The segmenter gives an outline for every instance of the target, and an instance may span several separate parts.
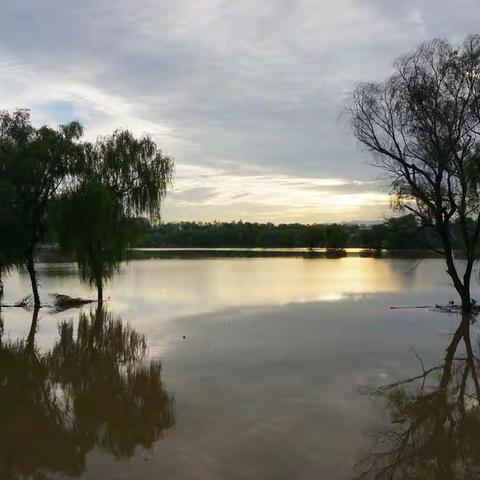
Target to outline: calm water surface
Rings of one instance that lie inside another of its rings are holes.
[[[370,470],[368,478],[392,478],[371,469],[377,441],[387,434],[393,444],[399,433],[391,433],[392,425],[419,425],[404,412],[422,410],[438,441],[440,420],[431,420],[450,403],[429,400],[416,407],[419,395],[415,381],[407,384],[409,390],[373,395],[367,393],[381,386],[406,379],[443,364],[446,349],[459,322],[459,317],[424,309],[389,309],[393,306],[431,305],[456,299],[441,260],[399,260],[351,257],[335,259],[270,258],[266,259],[138,260],[129,263],[106,289],[109,300],[103,311],[89,306],[56,314],[43,308],[32,326],[32,312],[3,308],[4,329],[0,367],[0,469],[6,478],[153,479],[162,478],[197,479],[349,479]],[[91,297],[95,294],[80,283],[73,264],[40,264],[41,287],[46,303],[50,292],[82,297]],[[410,478],[476,478],[470,470],[463,476],[432,476],[439,459],[430,450],[419,455],[426,465],[409,466]],[[12,303],[30,292],[26,272],[15,272],[6,281],[5,303]],[[479,404],[463,383],[463,410],[455,411],[461,419],[476,412]],[[427,396],[437,391],[443,369],[437,369],[422,383]],[[480,446],[476,441],[480,419],[468,423],[474,430],[467,450],[480,459]],[[421,440],[415,438],[404,459],[407,463]],[[375,457],[376,467],[391,460],[384,455]],[[422,426],[421,441],[427,442],[429,429]],[[477,326],[472,326],[472,341],[476,350]],[[459,378],[467,378],[472,370],[464,369]],[[401,410],[409,400],[415,405]]]

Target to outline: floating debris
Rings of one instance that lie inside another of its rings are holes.
[[[24,308],[25,310],[32,311],[34,307],[33,296],[29,295],[25,297],[18,301],[13,304],[6,304],[4,303],[0,304],[1,309],[2,308]]]
[[[427,309],[434,308],[430,305],[422,305],[418,306],[391,306],[390,309]]]
[[[53,299],[53,305],[50,307],[56,312],[62,312],[74,308],[79,308],[86,304],[90,304],[95,302],[95,300],[71,297],[67,295],[59,294],[49,294]]]
[[[16,307],[23,308],[29,311],[33,309],[34,304],[33,299],[33,295],[28,295],[23,298],[15,303],[13,306]]]
[[[440,305],[436,304],[432,310],[444,313],[449,313],[460,314],[462,313],[462,309],[461,305],[456,304],[452,301],[445,305]],[[472,306],[470,314],[472,316],[477,316],[480,312],[480,305],[473,300],[472,301]]]
[[[455,301],[451,301],[446,305],[441,305],[437,304],[433,305],[406,306],[390,306],[390,309],[394,310],[403,309],[427,309],[431,311],[438,312],[453,314],[462,314],[462,309],[461,305],[455,304]],[[472,300],[472,307],[470,315],[472,316],[476,316],[480,314],[480,305],[474,300]]]
[[[51,308],[55,312],[62,312],[74,308],[79,308],[84,305],[96,302],[96,300],[87,299],[71,297],[67,295],[59,294],[52,294],[48,295],[53,299],[53,304],[42,304],[39,308]],[[34,308],[34,303],[32,294],[27,296],[18,301],[13,304],[1,304],[0,307],[15,308],[22,308],[31,312]]]

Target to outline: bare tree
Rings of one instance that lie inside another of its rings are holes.
[[[459,49],[442,40],[434,40],[420,45],[418,49],[394,62],[394,74],[383,83],[366,83],[358,85],[352,96],[348,109],[352,129],[355,136],[373,155],[375,164],[384,170],[389,180],[394,203],[397,207],[414,212],[422,227],[434,228],[440,239],[447,266],[447,270],[460,297],[464,314],[472,311],[470,287],[473,266],[478,254],[478,244],[480,229],[480,35],[467,37]],[[461,251],[466,261],[463,271],[455,262],[455,252]]]

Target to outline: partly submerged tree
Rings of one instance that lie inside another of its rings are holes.
[[[16,193],[15,188],[4,179],[0,179],[0,300],[3,294],[3,283],[2,274],[8,271],[11,267],[22,263],[25,246],[26,237],[22,220],[17,211]]]
[[[67,181],[78,152],[77,140],[83,135],[83,128],[76,122],[60,126],[57,130],[44,126],[38,129],[32,126],[28,110],[18,110],[12,113],[0,111],[0,183],[7,186],[10,191],[10,206],[14,212],[14,221],[21,223],[21,238],[18,244],[22,246],[21,258],[29,273],[35,306],[40,306],[40,299],[34,261],[35,250],[44,237],[48,207],[58,192]],[[15,237],[9,232],[10,241]]]
[[[75,254],[82,280],[96,287],[99,302],[103,302],[103,286],[105,281],[111,278],[125,257],[127,248],[131,246],[136,238],[136,229],[133,220],[125,216],[121,208],[107,189],[100,183],[92,178],[71,191],[64,193],[53,209],[53,221],[59,242],[63,250]]]
[[[94,145],[88,143],[83,146],[83,154],[76,166],[77,184],[74,189],[65,193],[58,205],[56,219],[60,243],[62,248],[75,252],[83,280],[95,285],[97,289],[99,302],[103,301],[103,283],[110,278],[125,258],[126,249],[131,245],[139,232],[139,225],[133,217],[144,214],[154,219],[159,218],[161,203],[172,181],[173,171],[173,160],[163,154],[154,141],[148,135],[138,139],[127,130],[117,130],[112,135],[99,138]]]
[[[441,39],[422,44],[416,51],[396,60],[394,73],[386,82],[360,84],[353,94],[349,108],[352,129],[356,137],[374,156],[375,162],[387,175],[396,205],[415,214],[423,226],[435,229],[442,244],[441,253],[445,256],[448,272],[461,299],[463,312],[470,313],[472,306],[470,285],[473,266],[477,257],[480,229],[480,36],[469,36],[458,49]],[[465,269],[462,273],[454,262],[456,249],[461,249],[466,259]],[[459,226],[459,234],[453,237],[452,226],[456,222]]]

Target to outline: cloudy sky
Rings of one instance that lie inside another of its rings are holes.
[[[341,114],[345,101],[356,82],[381,79],[390,73],[392,60],[427,38],[444,37],[454,42],[480,30],[480,0],[37,0],[0,0],[0,109],[31,108],[34,123],[56,124],[74,119],[82,121],[90,138],[125,126],[140,134],[149,132],[176,162],[176,182],[163,208],[164,220],[248,220],[281,222],[370,221],[388,215],[389,201],[376,172],[350,135]]]

